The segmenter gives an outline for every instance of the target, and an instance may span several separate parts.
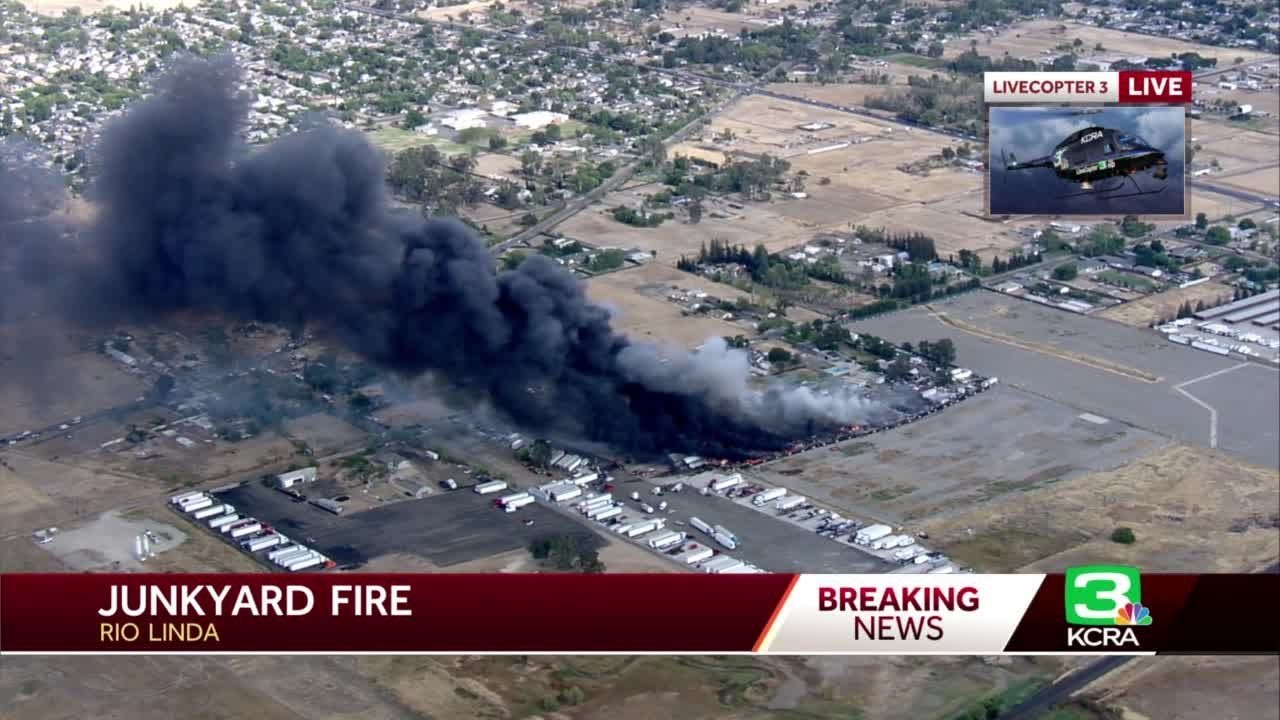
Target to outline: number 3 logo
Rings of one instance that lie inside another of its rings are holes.
[[[1084,625],[1113,625],[1119,611],[1128,603],[1140,603],[1140,571],[1136,568],[1120,566],[1092,566],[1068,569],[1066,577],[1066,618],[1069,623]]]

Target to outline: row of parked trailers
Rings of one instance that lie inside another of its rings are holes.
[[[207,493],[191,492],[172,497],[170,501],[175,508],[191,517],[195,521],[204,521],[209,528],[226,536],[250,554],[268,550],[267,560],[288,571],[295,572],[327,564],[330,560],[323,555],[305,546],[291,542],[288,537],[275,531],[269,526],[254,518],[240,516],[232,505],[219,502]]]

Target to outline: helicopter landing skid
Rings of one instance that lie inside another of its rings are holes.
[[[1133,175],[1127,177],[1137,191],[1123,194],[1115,194],[1125,186],[1124,180],[1109,187],[1089,190],[1059,196],[1055,199],[1068,199],[1082,197],[1097,197],[1101,199],[1119,199],[1135,197],[1160,193],[1167,187],[1167,183],[1163,184],[1158,188],[1144,191],[1137,182]]]

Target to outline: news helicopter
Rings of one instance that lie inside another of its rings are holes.
[[[1156,194],[1164,190],[1167,182],[1154,189],[1144,189],[1138,182],[1135,175],[1149,171],[1154,179],[1164,181],[1168,179],[1168,162],[1164,153],[1137,135],[1120,130],[1095,126],[1090,126],[1072,133],[1056,145],[1050,155],[1019,163],[1011,153],[1007,158],[1002,150],[1005,171],[1018,171],[1049,167],[1060,179],[1079,185],[1082,191],[1059,196],[1059,199],[1086,196],[1114,199]],[[1133,184],[1135,192],[1118,193],[1127,181]],[[1111,178],[1120,178],[1118,182],[1106,184],[1099,182]]]

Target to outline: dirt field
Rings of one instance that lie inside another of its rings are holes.
[[[656,263],[650,263],[644,266],[616,272],[587,282],[588,297],[614,312],[614,327],[635,340],[645,342],[668,342],[687,349],[697,347],[711,337],[732,336],[744,332],[738,325],[709,316],[681,316],[681,307],[665,299],[665,292],[656,292],[657,288],[668,288],[673,284],[686,288],[700,287],[726,299],[739,297],[742,293],[726,286],[706,287],[714,284]],[[651,289],[648,294],[640,291],[646,287]]]
[[[985,572],[1027,571],[1060,572],[1068,566],[1091,563],[1136,564],[1151,572],[1209,572],[1252,571],[1268,565],[1280,555],[1280,538],[1274,528],[1280,491],[1274,471],[1251,465],[1209,450],[1187,446],[1161,448],[1118,469],[1098,472],[1034,489],[1012,493],[952,515],[924,520],[921,524],[945,553]],[[1133,528],[1138,541],[1129,547],[1109,541],[1109,534],[1119,525]]]
[[[976,39],[978,52],[985,55],[997,57],[1007,53],[1013,57],[1037,59],[1043,57],[1043,52],[1063,43],[1071,44],[1077,37],[1084,42],[1089,54],[1095,53],[1103,57],[1124,56],[1167,56],[1175,53],[1196,52],[1208,58],[1217,58],[1220,67],[1231,65],[1238,56],[1250,61],[1273,57],[1260,52],[1234,48],[1219,48],[1173,39],[1100,28],[1071,22],[1063,23],[1057,20],[1045,19],[1019,23],[1004,29],[988,43],[989,35],[979,32],[953,40],[945,45],[944,57],[954,57],[969,49],[971,39]],[[1101,43],[1104,49],[1100,51],[1093,50],[1096,43]],[[1058,26],[1065,26],[1065,31],[1058,31]]]
[[[1192,287],[1181,289],[1173,289],[1160,293],[1143,297],[1127,303],[1102,310],[1098,316],[1139,327],[1149,327],[1153,322],[1166,320],[1175,316],[1179,307],[1184,303],[1189,302],[1194,306],[1199,300],[1211,305],[1224,296],[1230,297],[1232,289],[1213,280]]]
[[[33,338],[20,328],[6,327],[0,331],[0,437],[36,429],[80,415],[88,415],[94,411],[131,402],[145,391],[145,386],[135,377],[126,373],[114,360],[96,352],[81,351],[72,339],[60,337]],[[28,352],[34,344],[40,349],[34,353]]]
[[[1125,710],[1124,720],[1196,720],[1207,717],[1258,720],[1275,720],[1280,717],[1280,707],[1275,700],[1280,684],[1280,658],[1272,657],[1167,657],[1145,658],[1125,666],[1101,679],[1089,688],[1087,694]]]
[[[366,440],[367,436],[363,431],[334,416],[325,414],[315,414],[289,420],[285,424],[285,430],[290,437],[306,443],[314,453],[321,456],[344,450],[354,449]]]
[[[717,142],[716,147],[728,152],[767,153],[788,158],[809,149],[859,137],[880,136],[883,129],[898,128],[893,132],[902,132],[901,126],[833,110],[824,109],[786,100],[759,95],[750,95],[727,107],[714,118],[708,130],[703,132],[703,142],[710,141],[713,136],[728,130],[735,136],[730,142]],[[832,126],[818,131],[801,130],[798,126],[809,123],[824,123]]]
[[[694,226],[680,219],[670,220],[655,228],[635,228],[616,221],[608,211],[623,203],[635,208],[643,195],[659,192],[660,186],[651,185],[610,194],[606,202],[592,206],[558,227],[565,236],[598,246],[602,245],[657,252],[656,262],[674,266],[681,254],[696,254],[700,246],[716,239],[750,247],[763,242],[770,251],[777,251],[809,240],[819,226],[781,216],[776,209],[781,203],[742,203],[742,209],[734,208],[723,202],[707,202],[702,221]]]
[[[123,502],[167,489],[164,484],[142,476],[111,471],[95,463],[46,460],[27,453],[10,450],[0,455],[0,490],[6,502],[0,509],[0,534],[28,531],[40,527],[65,525],[79,518],[88,517],[119,505]]]
[[[1265,195],[1274,196],[1280,196],[1280,170],[1276,170],[1280,165],[1273,162],[1270,167],[1218,178],[1216,180],[1222,184]],[[1280,142],[1278,142],[1274,150],[1280,150]]]
[[[474,173],[495,179],[513,179],[517,177],[521,167],[521,163],[517,158],[507,155],[492,153],[484,153],[476,156],[476,166]]]
[[[962,248],[974,251],[988,261],[996,254],[1007,258],[1013,250],[1020,248],[1023,242],[1012,233],[1012,225],[1004,225],[957,213],[947,206],[957,203],[946,203],[937,205],[910,204],[869,213],[858,222],[873,227],[883,227],[896,232],[920,231],[934,238],[937,251],[941,257],[958,253]],[[981,203],[981,196],[977,195],[976,202]]]

